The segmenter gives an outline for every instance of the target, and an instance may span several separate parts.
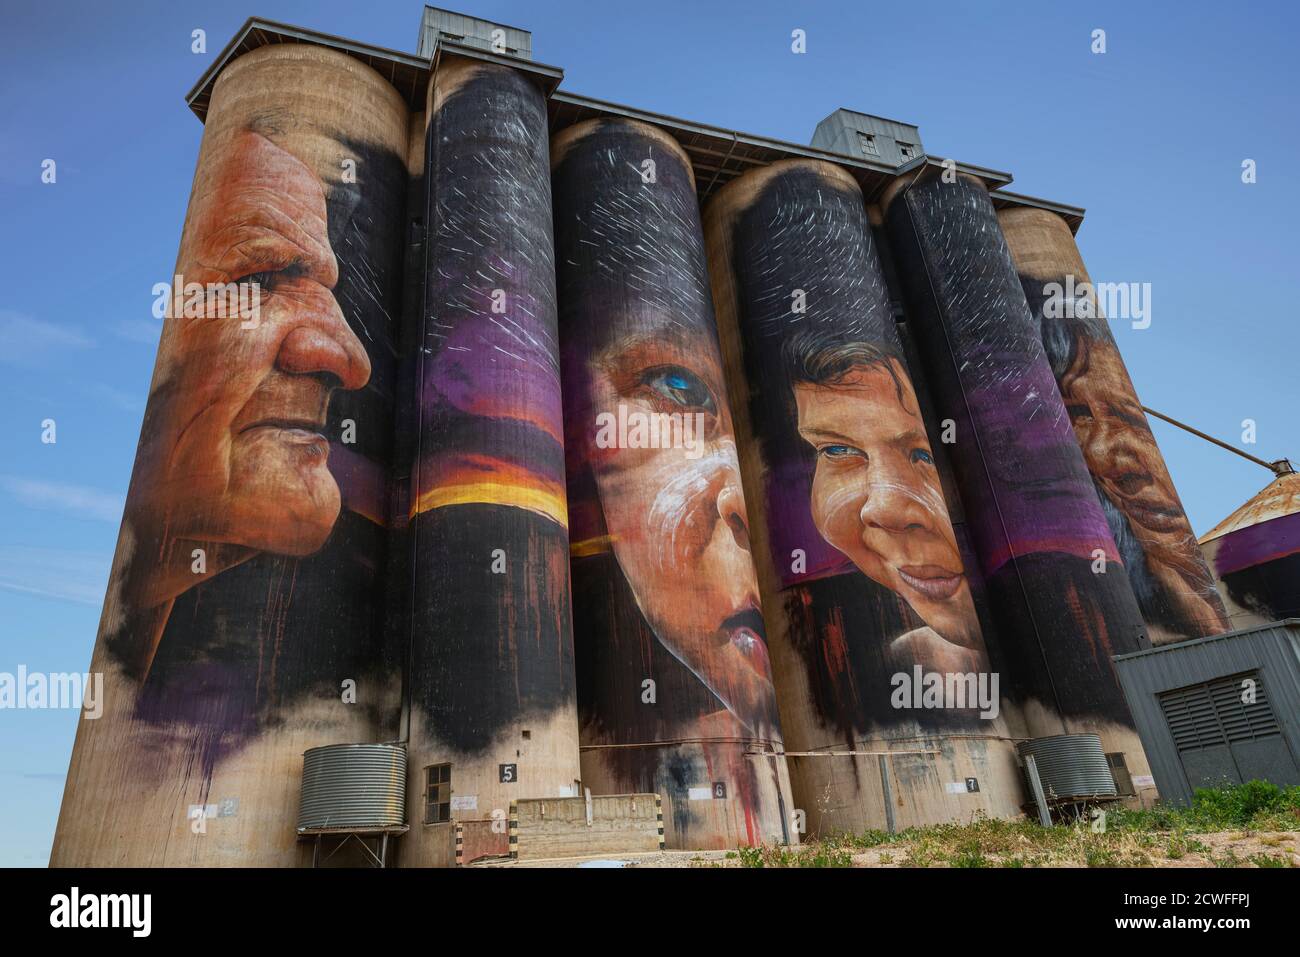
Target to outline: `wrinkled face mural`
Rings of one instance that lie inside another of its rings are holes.
[[[1128,379],[1117,350],[1107,343],[1092,342],[1083,350],[1061,381],[1062,395],[1086,460],[1108,498],[1119,507],[1144,542],[1167,548],[1177,547],[1186,541],[1186,519],[1139,403],[1127,388]]]
[[[1022,275],[1021,283],[1041,325],[1044,344],[1067,412],[1145,619],[1165,640],[1218,633],[1228,626],[1222,604],[1115,342],[1093,299],[1061,300],[1044,295],[1049,284]],[[1013,228],[1011,239],[1020,238]]]
[[[1109,340],[1079,338],[1074,360],[1060,380],[1061,392],[1086,461],[1115,525],[1120,526],[1119,541],[1132,537],[1141,553],[1129,556],[1129,568],[1140,600],[1154,590],[1168,598],[1171,608],[1152,623],[1191,635],[1216,633],[1227,627],[1227,620],[1173,484],[1117,349]],[[1123,526],[1115,522],[1114,509],[1122,516]]]
[[[401,273],[398,233],[406,192],[406,167],[397,150],[405,141],[405,108],[377,77],[355,76],[325,52],[306,60],[266,52],[245,61],[224,85],[208,125],[181,244],[104,620],[106,648],[128,675],[142,682],[135,713],[149,721],[193,723],[217,733],[253,734],[346,670],[361,678],[387,666],[376,621],[384,596],[376,581],[384,563],[395,345]],[[387,108],[341,128],[291,104],[293,84],[375,88]],[[223,754],[242,738],[225,736]]]
[[[243,830],[293,804],[303,750],[322,743],[395,738],[400,714],[398,659],[383,632],[396,354],[402,293],[402,240],[407,194],[407,107],[388,82],[344,53],[294,44],[252,50],[228,65],[213,87],[137,453],[91,670],[104,672],[106,714],[80,728],[53,858],[72,863],[219,864],[255,846]],[[194,807],[221,802],[242,808],[220,832],[193,829]],[[257,842],[256,862],[287,863],[298,857],[292,839]]]
[[[338,266],[328,238],[325,186],[302,162],[255,131],[241,133],[199,200],[182,248],[179,273],[189,282],[256,283],[260,315],[255,329],[249,319],[204,317],[185,319],[170,388],[166,418],[174,431],[161,438],[163,469],[147,478],[159,485],[146,501],[165,519],[169,536],[300,556],[318,550],[332,529],[341,505],[338,487],[327,467],[329,444],[323,433],[330,396],[336,388],[360,389],[370,377],[369,357],[344,318],[332,291],[338,279]]]
[[[331,188],[305,162],[265,134],[278,132],[277,121],[258,120],[233,134],[213,158],[195,192],[177,263],[181,285],[174,290],[139,461],[125,513],[135,551],[120,576],[125,617],[152,619],[114,643],[129,669],[142,676],[149,673],[172,603],[180,594],[262,553],[301,557],[317,552],[331,535],[342,508],[339,484],[330,469],[329,408],[335,392],[363,389],[371,378],[371,360],[334,294],[341,272],[330,238]],[[346,222],[354,202],[339,196],[332,213]],[[371,488],[353,498],[379,502],[383,492]]]

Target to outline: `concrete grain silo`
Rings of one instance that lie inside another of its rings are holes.
[[[831,163],[789,159],[743,175],[722,189],[706,210],[709,256],[768,622],[795,794],[812,834],[890,828],[975,817],[1016,815],[1021,796],[1012,740],[1001,709],[968,565],[974,564],[950,517],[935,450],[899,334],[861,189],[850,175]],[[933,676],[962,675],[962,699],[923,701],[922,686]]]
[[[898,179],[881,197],[887,228],[908,301],[909,326],[921,356],[938,416],[954,423],[950,454],[996,623],[1004,692],[1016,703],[1029,736],[1096,731],[1111,761],[1145,780],[1147,765],[1111,662],[1111,656],[1137,650],[1145,640],[1142,617],[1088,471],[984,183],[965,173],[948,182],[933,169]]]
[[[1012,206],[999,211],[998,218],[1033,316],[1038,321],[1049,362],[1153,644],[1218,634],[1229,627],[1224,608],[1147,420],[1067,221],[1052,210]]]
[[[562,352],[583,784],[595,794],[655,791],[662,796],[667,845],[678,848],[717,848],[790,841],[789,801],[780,730],[732,423],[714,321],[693,173],[687,156],[672,136],[641,122],[597,119],[570,126],[554,137],[552,148],[557,274]]]
[[[523,70],[448,56],[439,61],[428,88],[424,181],[427,194],[424,307],[420,321],[414,456],[411,475],[410,760],[410,811],[414,824],[401,849],[406,866],[441,861],[447,828],[426,827],[458,820],[475,852],[506,854],[509,804],[516,797],[577,796],[579,769],[571,618],[561,396],[556,323],[548,128],[543,92]]]
[[[1280,479],[1205,537],[1203,563],[1104,320],[1060,205],[997,191],[1011,175],[931,160],[914,125],[842,109],[825,119],[807,147],[562,92],[562,69],[533,62],[528,31],[426,7],[416,54],[251,19],[206,69],[187,101],[206,126],[92,669],[105,673],[105,716],[80,722],[51,863],[294,865],[318,861],[296,838],[346,827],[383,835],[382,863],[429,866],[555,853],[737,847],[842,832],[1016,815],[1027,797],[1016,752],[1071,756],[1090,732],[1087,770],[1149,787],[1148,769],[1114,672],[1112,656],[1218,629],[1224,619],[1208,580],[1223,590],[1229,619],[1296,614],[1293,474]]]
[[[54,865],[294,865],[302,859],[294,830],[303,751],[323,743],[381,741],[397,734],[400,670],[382,639],[387,503],[404,209],[407,106],[392,86],[368,65],[335,50],[295,43],[252,50],[228,62],[213,85],[175,276],[91,670],[104,673],[106,714],[80,724],[51,859]]]

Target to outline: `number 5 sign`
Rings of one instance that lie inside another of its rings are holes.
[[[510,764],[499,764],[499,781],[502,783],[514,783],[517,779],[517,765],[512,763]]]

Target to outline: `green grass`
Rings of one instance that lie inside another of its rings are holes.
[[[1085,820],[1046,829],[1030,818],[1009,821],[980,818],[969,824],[948,824],[909,829],[893,834],[877,830],[804,842],[799,848],[773,847],[743,848],[736,852],[743,867],[851,867],[853,855],[876,850],[879,864],[899,863],[910,867],[1045,867],[1067,865],[1094,867],[1139,867],[1166,864],[1196,853],[1218,867],[1258,866],[1290,867],[1289,854],[1255,854],[1243,859],[1230,848],[1216,854],[1193,835],[1236,831],[1242,838],[1260,831],[1300,831],[1300,787],[1282,788],[1256,780],[1248,784],[1197,790],[1190,808],[1160,807],[1134,811],[1116,807],[1108,810],[1105,831],[1095,834]],[[1280,847],[1278,838],[1265,838],[1265,847]]]
[[[816,842],[806,845],[801,850],[779,847],[746,847],[739,850],[740,860],[743,866],[753,868],[846,868],[852,866],[851,855],[849,851],[828,843]]]
[[[1186,809],[1159,805],[1155,808],[1139,810],[1117,809],[1108,813],[1107,828],[1149,831],[1183,830],[1203,833],[1235,829],[1262,830],[1292,830],[1300,827],[1300,785],[1282,788],[1268,782],[1255,780],[1239,785],[1196,789],[1192,805]]]

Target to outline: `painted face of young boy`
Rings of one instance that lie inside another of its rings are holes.
[[[800,434],[816,451],[816,468],[812,486],[811,509],[816,526],[826,540],[854,562],[865,575],[899,595],[933,629],[950,643],[976,648],[979,642],[979,628],[971,593],[916,398],[906,372],[892,359],[886,364],[860,365],[830,384],[796,383],[794,388]]]

